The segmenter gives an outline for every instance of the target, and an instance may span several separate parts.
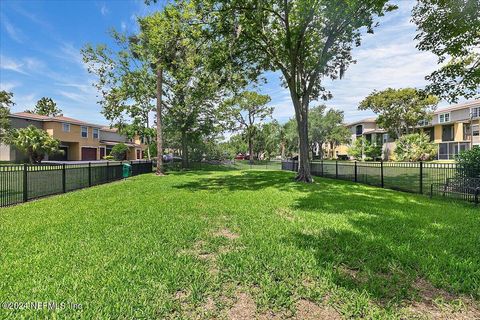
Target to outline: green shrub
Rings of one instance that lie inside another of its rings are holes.
[[[362,137],[355,140],[353,144],[348,150],[348,154],[357,160],[374,160],[377,158],[381,157],[382,153],[382,146],[379,144],[372,144],[363,137]]]
[[[480,177],[480,147],[477,146],[469,150],[462,151],[459,155],[457,155],[456,159],[459,164],[460,170],[462,170],[462,173],[469,177]]]
[[[27,127],[19,129],[14,129],[8,138],[8,144],[14,145],[15,147],[24,152],[28,156],[31,163],[39,163],[48,155],[60,154],[64,152],[59,149],[59,141],[53,138],[45,131],[31,125]]]
[[[406,161],[410,162],[421,161],[426,161],[434,159],[437,153],[437,147],[434,143],[430,142],[430,138],[427,134],[423,133],[415,133],[402,136],[396,142],[396,147],[394,151],[395,161]]]
[[[118,143],[120,144],[116,144],[112,149],[110,155],[111,156],[115,159],[113,160],[121,161],[126,159],[126,157],[128,150],[128,146],[127,146],[123,143]]]

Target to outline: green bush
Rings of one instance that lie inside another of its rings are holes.
[[[124,143],[120,143],[118,144],[117,144],[113,147],[111,152],[110,155],[111,156],[115,159],[113,160],[121,161],[126,159],[126,157],[128,150],[128,145],[127,147]]]
[[[379,144],[372,144],[363,137],[362,137],[355,140],[353,144],[348,150],[348,154],[357,160],[374,160],[377,158],[381,157],[382,153],[382,146]]]
[[[434,143],[430,142],[430,138],[427,134],[423,133],[415,133],[402,136],[396,142],[396,147],[394,151],[395,161],[406,161],[410,162],[423,161],[433,160],[437,153],[437,147]]]
[[[462,151],[459,155],[457,155],[456,159],[462,171],[462,173],[469,177],[476,177],[480,178],[480,147],[477,146],[469,150]]]
[[[60,154],[64,152],[59,149],[59,141],[53,138],[45,131],[31,125],[27,127],[19,129],[14,129],[6,141],[9,144],[14,146],[25,153],[29,157],[30,163],[39,163],[48,155]]]

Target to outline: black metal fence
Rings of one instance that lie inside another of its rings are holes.
[[[123,175],[123,162],[89,162],[91,163],[68,164],[40,164],[32,165],[28,164],[18,165],[0,165],[0,207],[8,206],[46,196],[63,193],[87,187],[98,185],[122,179]],[[130,161],[133,176],[145,173],[152,172],[152,161]]]
[[[480,179],[467,177],[465,176],[464,171],[459,164],[453,163],[430,163],[420,162],[408,163],[386,162],[363,162],[341,161],[319,161],[310,163],[312,175],[345,180],[386,188],[402,191],[423,194],[427,194],[431,196],[445,196],[457,198],[478,203],[480,192]],[[298,171],[298,161],[282,161],[282,170],[294,171]],[[477,170],[480,177],[480,163]]]

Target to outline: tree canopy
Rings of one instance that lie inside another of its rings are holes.
[[[16,129],[10,134],[9,143],[27,154],[31,163],[40,163],[44,159],[46,155],[51,155],[63,152],[59,148],[59,141],[53,138],[44,130],[31,126],[24,128]]]
[[[56,103],[52,98],[46,97],[42,97],[42,98],[38,100],[35,106],[32,110],[26,110],[26,112],[31,113],[33,113],[46,116],[58,116],[61,114],[62,110],[58,108]]]
[[[379,16],[395,8],[384,0],[372,0],[368,1],[358,0],[320,1],[308,0],[304,1],[254,0],[207,0],[198,3],[207,13],[212,31],[231,38],[232,46],[240,49],[234,50],[236,59],[243,60],[245,66],[250,66],[254,69],[280,71],[283,77],[284,84],[289,90],[294,108],[299,138],[300,163],[297,181],[312,182],[309,163],[308,114],[310,101],[320,98],[329,98],[330,94],[322,85],[322,78],[327,77],[334,79],[342,76],[348,65],[354,61],[351,52],[352,47],[360,45],[360,28],[366,28],[369,33],[373,31],[375,16]]]
[[[395,89],[389,88],[382,91],[375,91],[365,98],[359,105],[359,110],[370,110],[378,115],[377,122],[378,126],[388,131],[398,138],[404,134],[408,134],[412,132],[421,120],[428,120],[432,118],[432,113],[436,108],[439,99],[435,96],[431,95],[425,95],[419,90],[413,88]]]
[[[412,21],[417,24],[419,32],[415,38],[418,42],[417,48],[423,51],[430,51],[438,56],[438,61],[441,67],[425,78],[431,82],[426,89],[433,94],[452,102],[456,102],[459,97],[469,98],[480,97],[480,2],[476,0],[454,0],[450,1],[438,0],[419,0],[414,8]]]
[[[350,134],[349,130],[343,125],[344,117],[343,111],[332,109],[327,110],[326,105],[321,105],[314,107],[310,110],[309,123],[309,135],[311,143],[312,153],[321,157],[322,159],[324,156],[323,151],[326,144],[330,145],[330,149],[334,149],[335,146],[348,141]]]
[[[13,93],[2,90],[1,92],[0,90],[0,142],[4,141],[4,139],[7,134],[7,132],[10,127],[10,122],[8,117],[10,113],[10,108],[15,104],[13,101]]]
[[[260,120],[260,122],[272,116],[273,108],[267,105],[272,99],[267,95],[263,95],[253,91],[244,91],[225,101],[224,103],[228,109],[229,109],[233,119],[236,120],[236,125],[234,125],[234,129],[243,131],[249,146],[250,161],[253,162],[253,156],[254,138],[258,128],[256,125]]]

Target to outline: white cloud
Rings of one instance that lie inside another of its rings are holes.
[[[85,96],[81,94],[73,92],[65,91],[61,90],[57,92],[68,99],[78,102],[84,102],[87,100]]]
[[[15,27],[4,14],[0,15],[1,21],[1,23],[3,27],[6,31],[9,36],[15,41],[21,43],[23,43],[24,36],[21,30]]]
[[[100,11],[102,15],[102,16],[106,16],[109,12],[109,10],[105,3],[102,3],[101,8],[100,6]]]
[[[6,70],[8,70],[16,72],[23,74],[28,74],[24,68],[24,63],[8,57],[6,56],[0,55],[0,68]]]
[[[82,66],[83,67],[85,67],[82,56],[80,51],[81,50],[77,48],[71,43],[63,42],[60,46],[60,54],[59,56],[65,60],[76,63]]]
[[[121,29],[123,32],[126,31],[127,27],[127,25],[123,20],[121,23]]]

